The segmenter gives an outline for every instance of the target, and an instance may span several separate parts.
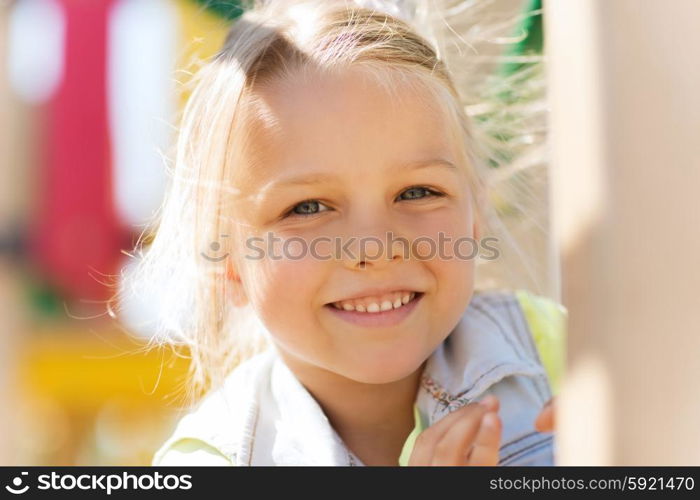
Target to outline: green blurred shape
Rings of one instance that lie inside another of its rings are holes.
[[[193,0],[197,3],[218,16],[228,20],[233,20],[242,15],[245,9],[242,0]]]
[[[506,56],[525,56],[542,54],[543,50],[543,28],[542,5],[541,0],[529,0],[524,13],[524,18],[519,27],[518,33],[525,33],[525,37],[518,42],[512,45],[505,53]],[[511,75],[532,63],[505,62],[501,68],[501,75],[506,76]]]
[[[53,288],[46,281],[34,276],[26,278],[25,282],[27,299],[35,319],[59,318],[64,316],[63,300],[58,291]]]
[[[528,0],[522,12],[522,19],[513,33],[513,37],[520,38],[517,42],[509,45],[503,54],[504,59],[491,79],[485,100],[495,103],[494,111],[475,117],[477,122],[500,124],[488,132],[491,137],[506,146],[493,151],[493,156],[486,161],[489,167],[496,168],[513,160],[518,154],[505,145],[515,138],[510,132],[509,124],[516,123],[523,118],[520,111],[514,111],[539,96],[540,88],[531,84],[533,75],[539,78],[540,65],[535,62],[516,61],[517,57],[541,56],[544,50],[542,4],[542,0]]]

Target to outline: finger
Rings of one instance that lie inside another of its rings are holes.
[[[555,402],[552,398],[545,406],[542,410],[538,415],[535,421],[535,427],[537,431],[542,432],[553,432],[555,425]]]
[[[551,408],[544,408],[537,417],[535,423],[535,429],[539,432],[552,432],[554,424],[552,412]]]
[[[453,412],[423,431],[417,438],[409,461],[409,465],[432,465],[435,448],[440,441],[451,428],[465,416],[475,411],[486,411],[484,406],[474,403],[464,406]]]
[[[481,424],[473,445],[471,452],[467,460],[468,465],[473,466],[493,466],[498,464],[502,429],[502,425],[498,414],[494,412],[487,412],[482,419]]]
[[[490,395],[479,402],[466,405],[451,413],[422,432],[417,438],[409,461],[409,465],[431,465],[434,453],[434,449],[437,444],[451,427],[466,414],[472,411],[474,407],[488,410],[499,411],[500,403],[496,396]]]
[[[466,407],[460,418],[452,424],[445,434],[441,437],[435,445],[432,457],[432,465],[442,466],[449,465],[466,465],[468,453],[474,441],[479,429],[482,417],[487,411],[485,407],[481,405],[476,404]]]
[[[432,441],[430,436],[427,432],[430,428],[420,433],[416,439],[411,455],[408,462],[408,466],[426,466],[431,465],[431,459],[434,447],[434,443]]]
[[[494,395],[488,395],[478,402],[478,403],[486,407],[488,411],[493,411],[497,412],[500,407],[500,402],[498,398]]]

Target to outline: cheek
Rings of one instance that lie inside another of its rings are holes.
[[[471,247],[477,248],[477,243],[474,239],[473,217],[468,206],[459,205],[444,208],[413,217],[407,227],[408,237],[413,243],[413,249],[420,258],[428,260],[435,258],[445,260],[449,260],[468,257],[472,254]]]
[[[435,286],[432,290],[433,293],[425,298],[430,298],[430,318],[436,335],[435,340],[443,341],[445,337],[456,325],[471,301],[474,291],[475,264],[473,260],[445,259],[435,259],[425,263],[426,267],[434,279]]]
[[[262,261],[256,274],[259,278],[258,291],[251,301],[258,316],[267,329],[276,345],[287,353],[312,363],[316,360],[323,359],[331,348],[315,313],[321,301],[320,291],[327,279],[323,263],[309,257],[302,259],[286,259]]]
[[[314,319],[312,314],[313,308],[318,299],[318,292],[323,282],[323,273],[318,261],[307,257],[298,259],[284,257],[278,260],[265,259],[255,263],[249,276],[251,284],[250,300],[260,318],[270,331],[284,335],[285,331],[292,329],[296,331],[312,331]]]
[[[473,292],[476,259],[480,250],[473,231],[473,218],[468,206],[460,206],[438,211],[417,219],[412,231],[414,240],[421,237],[421,243],[414,246],[415,250],[424,265],[434,277],[436,282],[436,299],[433,305],[433,311],[436,317],[457,319],[470,300]]]

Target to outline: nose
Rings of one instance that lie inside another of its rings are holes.
[[[409,244],[408,239],[400,235],[392,225],[387,217],[378,217],[376,211],[371,220],[365,219],[352,226],[356,229],[350,233],[346,242],[342,242],[341,249],[341,259],[345,267],[352,270],[384,269],[391,264],[406,259],[409,251]]]

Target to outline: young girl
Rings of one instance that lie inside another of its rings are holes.
[[[488,220],[484,176],[465,112],[448,72],[431,45],[398,18],[344,2],[273,2],[249,11],[235,22],[219,55],[201,71],[183,119],[174,171],[155,237],[134,278],[134,283],[164,283],[162,332],[174,330],[191,351],[194,380],[211,389],[196,409],[184,417],[153,459],[154,465],[553,465],[552,411],[541,412],[555,389],[553,378],[560,370],[564,310],[555,303],[523,291],[475,291],[475,260],[470,244],[481,251]]]

